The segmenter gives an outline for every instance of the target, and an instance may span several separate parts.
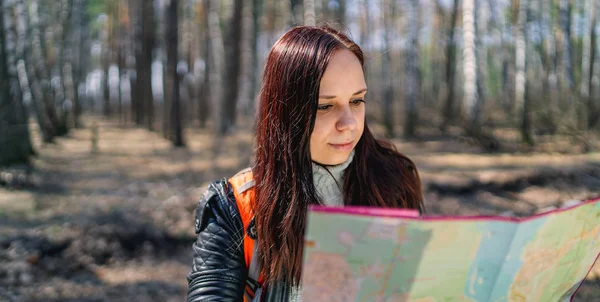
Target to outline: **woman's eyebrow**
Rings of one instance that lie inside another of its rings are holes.
[[[319,96],[320,99],[332,99],[336,98],[336,96],[330,95],[322,95],[324,96]],[[364,88],[354,93],[353,96],[356,95],[363,93],[367,91],[367,88]]]

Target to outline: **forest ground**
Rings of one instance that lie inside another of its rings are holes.
[[[186,276],[190,269],[193,235],[193,212],[196,202],[210,180],[230,176],[251,164],[252,144],[251,127],[242,127],[234,134],[217,139],[207,130],[186,129],[187,149],[175,149],[158,133],[132,127],[121,127],[115,121],[86,117],[86,128],[73,130],[68,137],[58,139],[55,144],[41,145],[37,134],[32,137],[39,155],[33,160],[33,168],[17,167],[0,171],[0,301],[183,301],[187,290]],[[550,206],[559,206],[569,200],[583,200],[600,197],[600,153],[579,154],[569,139],[541,139],[537,148],[529,150],[508,145],[507,151],[490,154],[480,152],[478,147],[457,135],[449,136],[430,134],[417,141],[393,140],[399,150],[414,160],[421,175],[429,214],[471,215],[476,214],[508,214],[522,216],[532,214]],[[600,301],[600,263],[579,290],[576,301]],[[92,152],[92,124],[98,126],[97,152]],[[507,131],[503,136],[508,142],[516,135]],[[374,126],[373,132],[379,136],[381,129]]]

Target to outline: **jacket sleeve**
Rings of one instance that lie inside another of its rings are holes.
[[[192,270],[187,278],[188,284],[188,290],[187,301],[242,301],[247,273],[244,257],[243,246],[243,226],[235,200],[227,181],[223,180],[212,182],[204,193],[197,206],[195,221],[195,231],[197,235],[197,240],[193,245],[193,259]]]

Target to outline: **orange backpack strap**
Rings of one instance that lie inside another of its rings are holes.
[[[250,168],[241,171],[229,179],[229,183],[232,185],[233,191],[244,229],[243,247],[244,251],[244,257],[248,274],[248,279],[246,283],[246,289],[243,301],[248,302],[256,300],[260,300],[260,293],[264,277],[261,271],[260,263],[258,253],[258,244],[256,241],[256,229],[254,223],[254,215],[252,209],[255,196],[255,182]]]

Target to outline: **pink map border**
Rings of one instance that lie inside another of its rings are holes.
[[[509,217],[489,215],[463,216],[419,216],[418,210],[395,208],[383,208],[360,206],[331,207],[316,205],[312,205],[308,208],[311,212],[335,214],[354,215],[380,217],[390,217],[405,218],[413,220],[438,221],[459,221],[466,220],[470,221],[491,220],[519,223],[562,212],[584,205],[600,202],[600,198],[594,198],[574,205],[524,217]]]

